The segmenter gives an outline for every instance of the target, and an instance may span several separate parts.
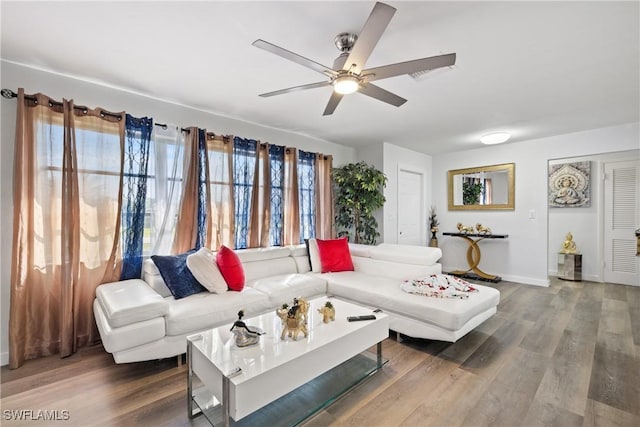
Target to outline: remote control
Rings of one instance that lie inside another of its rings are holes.
[[[227,378],[232,378],[241,374],[242,372],[241,368],[239,367],[237,367],[233,369],[227,374]]]
[[[359,316],[351,316],[347,317],[347,320],[350,322],[357,321],[372,320],[376,319],[376,316],[374,315],[363,315]]]

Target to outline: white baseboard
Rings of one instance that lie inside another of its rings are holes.
[[[583,273],[582,277],[582,281],[588,281],[602,283],[604,282],[599,275],[592,275],[594,274],[588,275],[584,275]],[[548,273],[549,276],[558,277],[558,271],[556,270],[549,270]]]
[[[502,275],[502,280],[536,286],[549,287],[550,283],[549,279],[537,279],[523,276],[507,275]]]
[[[0,354],[0,366],[4,366],[9,364],[9,356],[8,352],[3,352],[1,353]]]

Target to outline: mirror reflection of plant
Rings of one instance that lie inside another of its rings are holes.
[[[356,243],[375,244],[377,238],[380,234],[377,229],[379,225],[373,215],[375,211],[383,206],[386,200],[383,193],[383,189],[386,185],[387,179],[384,173],[369,165],[364,162],[357,162],[332,169],[332,175],[335,187],[335,199],[336,215],[335,220],[338,237],[346,236],[351,241]]]
[[[482,183],[476,182],[464,182],[462,187],[463,191],[463,205],[475,205],[479,204],[480,200],[480,196],[483,192],[484,189]]]

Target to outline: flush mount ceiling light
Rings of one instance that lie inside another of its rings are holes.
[[[511,137],[511,134],[504,132],[496,132],[494,133],[488,134],[481,137],[480,140],[483,144],[487,144],[489,145],[493,144],[497,144],[505,142]]]
[[[334,90],[337,93],[345,95],[353,93],[357,91],[359,86],[359,80],[356,76],[350,75],[338,76],[333,82]]]

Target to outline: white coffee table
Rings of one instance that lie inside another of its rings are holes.
[[[230,324],[187,337],[188,387],[188,417],[204,413],[211,424],[242,425],[260,424],[273,426],[279,424],[289,425],[298,423],[332,402],[349,389],[381,368],[385,362],[381,353],[381,341],[388,337],[388,317],[383,313],[376,313],[376,320],[348,322],[346,317],[371,314],[373,310],[334,298],[321,297],[310,301],[308,328],[308,337],[299,336],[298,340],[281,340],[281,321],[273,311],[253,318],[244,319],[247,325],[262,328],[265,332],[258,345],[242,348],[236,347]],[[325,324],[317,310],[328,300],[332,301],[336,312],[336,320]],[[194,383],[195,375],[204,386],[196,390]],[[377,354],[373,355],[366,350],[377,344]],[[240,375],[227,376],[237,368],[241,368]]]

